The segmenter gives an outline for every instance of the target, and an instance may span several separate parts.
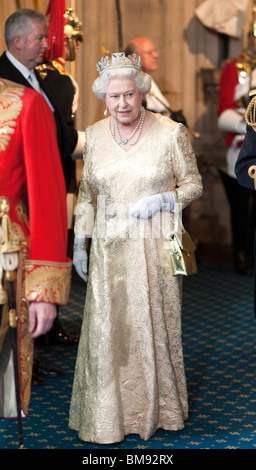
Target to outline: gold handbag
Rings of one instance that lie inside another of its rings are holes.
[[[189,275],[197,273],[197,268],[195,254],[195,246],[189,234],[181,223],[181,237],[179,236],[177,231],[174,230],[170,235],[170,242],[171,246],[170,253],[172,272],[173,275]]]

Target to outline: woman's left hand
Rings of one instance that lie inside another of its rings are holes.
[[[175,207],[175,195],[170,191],[168,192],[156,194],[152,196],[142,198],[130,208],[129,215],[135,217],[140,218],[147,219],[153,216],[157,212],[163,209],[163,207],[169,211],[174,211]]]

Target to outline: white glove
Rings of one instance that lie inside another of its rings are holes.
[[[147,219],[151,217],[158,211],[164,210],[173,211],[175,210],[175,197],[172,191],[156,194],[152,196],[142,198],[138,201],[130,208],[129,215],[139,218]]]
[[[233,109],[227,109],[221,113],[218,119],[218,126],[221,131],[226,132],[231,132],[235,133],[244,134],[246,133],[246,123],[244,119],[243,115]]]
[[[73,256],[73,264],[79,276],[80,276],[86,283],[88,278],[87,273],[87,264],[88,260],[87,255],[85,244],[86,238],[85,236],[79,236],[75,235],[74,239]]]

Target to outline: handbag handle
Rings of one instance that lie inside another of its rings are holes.
[[[174,219],[174,231],[180,239],[181,241],[182,237],[182,233],[184,230],[184,228],[182,222],[182,218],[180,214],[182,214],[182,204],[178,202],[178,195],[176,189],[175,192],[175,196],[176,202],[175,206]]]

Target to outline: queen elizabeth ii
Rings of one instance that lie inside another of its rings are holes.
[[[184,126],[161,115],[145,111],[142,105],[143,99],[150,89],[151,78],[140,70],[141,60],[136,54],[127,58],[122,52],[98,61],[97,68],[99,76],[93,83],[94,94],[106,103],[106,110],[110,115],[86,129],[83,171],[80,184],[75,223],[74,266],[81,277],[88,282],[86,294],[83,323],[78,351],[71,403],[69,427],[77,431],[81,440],[106,444],[122,441],[127,434],[135,433],[147,441],[159,428],[175,431],[183,428],[188,415],[188,405],[181,337],[181,310],[182,298],[180,277],[172,274],[166,234],[166,221],[171,232],[177,201],[184,207],[202,194],[202,183],[195,157]],[[88,273],[87,266],[86,237],[92,237]],[[104,225],[104,231],[99,230],[100,225]],[[104,200],[104,212],[100,203]]]

